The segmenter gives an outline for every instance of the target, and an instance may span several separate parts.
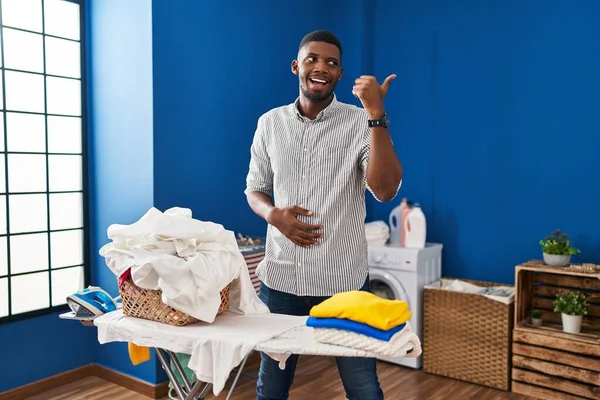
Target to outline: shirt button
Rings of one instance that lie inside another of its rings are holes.
[[[307,150],[307,148],[304,148],[305,153]]]
[[[303,180],[305,177],[305,175],[302,175]]]
[[[301,266],[301,263],[298,263],[298,266]]]

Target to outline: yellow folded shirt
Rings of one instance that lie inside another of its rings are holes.
[[[137,365],[150,360],[151,356],[150,355],[150,349],[147,347],[138,346],[130,342],[128,344],[128,351],[130,359],[133,365]]]
[[[364,291],[349,291],[347,292],[338,293],[314,307],[310,311],[310,316],[317,318],[331,318],[346,319],[366,324],[372,327],[383,330],[389,330],[408,321],[412,317],[412,312],[408,309],[408,305],[405,301],[384,299],[372,293]]]

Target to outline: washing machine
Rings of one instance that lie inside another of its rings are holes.
[[[368,255],[371,291],[383,298],[403,300],[407,302],[412,313],[410,323],[423,344],[423,300],[424,286],[441,279],[442,269],[442,244],[429,243],[422,249],[403,247],[391,244],[381,245],[369,245]],[[379,358],[381,360],[408,367],[417,369],[422,367],[422,355],[416,358]]]

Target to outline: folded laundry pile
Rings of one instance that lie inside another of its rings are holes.
[[[312,308],[306,325],[313,328],[313,337],[319,342],[355,348],[374,353],[384,357],[401,357],[405,356],[416,357],[421,354],[421,342],[411,328],[409,321],[412,315],[406,302],[399,300],[387,300],[367,291],[349,291],[336,294],[318,305]]]
[[[388,225],[383,221],[374,221],[365,223],[365,234],[367,242],[371,245],[381,246],[385,244],[389,239],[390,235],[390,231]]]

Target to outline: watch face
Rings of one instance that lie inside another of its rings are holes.
[[[385,115],[381,118],[377,120],[370,120],[369,122],[369,126],[372,127],[387,127],[389,123],[389,118],[387,114],[383,114]]]
[[[379,125],[385,127],[387,127],[389,123],[389,119],[387,114],[385,114],[379,121]]]

